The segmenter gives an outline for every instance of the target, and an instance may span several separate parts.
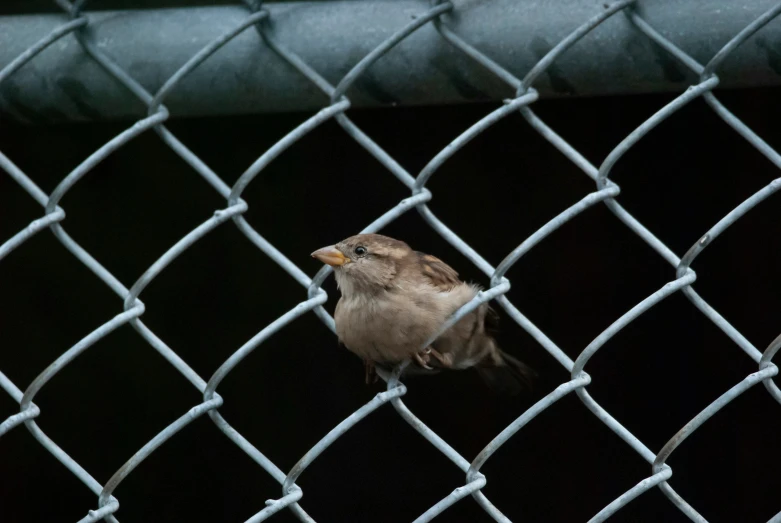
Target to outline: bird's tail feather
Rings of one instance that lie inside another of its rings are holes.
[[[477,372],[491,390],[503,395],[518,395],[523,389],[531,390],[533,380],[537,375],[535,371],[530,367],[502,350],[497,348],[498,353],[502,359],[497,363],[493,361],[486,361],[476,366]],[[493,360],[493,358],[486,358],[486,360]]]

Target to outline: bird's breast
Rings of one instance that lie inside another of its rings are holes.
[[[337,334],[346,347],[363,358],[381,362],[398,362],[423,348],[423,344],[432,336],[445,320],[447,315],[442,306],[437,304],[434,298],[404,296],[391,293],[378,296],[366,297],[361,295],[341,298],[337,306],[335,317]]]

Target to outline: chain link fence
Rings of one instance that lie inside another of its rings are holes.
[[[24,425],[34,438],[99,498],[80,522],[118,521],[120,502],[112,493],[144,460],[194,420],[204,415],[231,441],[281,485],[281,496],[267,501],[247,522],[262,522],[285,508],[302,521],[314,521],[303,508],[307,497],[296,481],[322,452],[365,417],[386,404],[465,474],[465,481],[414,521],[427,522],[469,495],[497,522],[511,521],[482,493],[488,479],[480,471],[493,454],[536,416],[574,392],[586,408],[650,465],[650,474],[592,517],[591,522],[605,521],[637,497],[654,488],[660,489],[673,505],[694,522],[707,520],[672,488],[673,470],[666,462],[678,446],[714,414],[759,382],[781,404],[781,392],[773,381],[779,370],[771,360],[781,348],[781,334],[767,348],[757,348],[693,289],[697,276],[691,265],[710,243],[748,212],[781,188],[780,176],[730,210],[680,257],[616,201],[622,189],[609,177],[614,164],[655,127],[695,99],[702,98],[721,119],[777,167],[781,168],[781,156],[715,98],[711,90],[719,85],[718,67],[735,49],[781,14],[781,4],[766,12],[728,42],[706,65],[700,64],[644,20],[633,0],[626,0],[607,5],[553,48],[520,79],[451,30],[441,17],[455,11],[451,2],[436,1],[357,63],[335,86],[329,83],[316,70],[276,40],[268,23],[272,14],[257,1],[248,0],[246,19],[196,54],[152,94],[113,61],[89,35],[90,19],[81,1],[56,0],[65,13],[63,24],[0,71],[0,84],[36,55],[62,38],[76,38],[87,56],[96,62],[146,106],[149,114],[106,143],[65,176],[49,195],[0,151],[0,165],[46,212],[0,246],[0,260],[45,228],[51,230],[60,243],[123,301],[123,310],[64,352],[23,389],[0,372],[0,384],[21,409],[0,424],[0,436]],[[286,473],[229,424],[220,412],[224,400],[216,391],[227,375],[268,338],[306,314],[313,313],[333,332],[334,322],[323,306],[329,298],[321,286],[332,270],[327,266],[311,278],[266,239],[243,216],[249,204],[241,198],[246,188],[275,158],[317,127],[332,119],[408,189],[411,195],[367,225],[362,232],[377,232],[408,211],[416,210],[427,224],[490,278],[490,285],[449,320],[448,326],[486,301],[494,300],[568,372],[571,377],[524,412],[471,459],[461,455],[412,412],[402,400],[408,389],[400,380],[403,366],[384,376],[388,388],[332,429]],[[584,371],[588,362],[608,340],[655,305],[678,291],[758,365],[756,371],[723,393],[654,452],[594,400],[587,390],[592,378]],[[203,395],[203,402],[189,409],[135,453],[105,483],[97,480],[40,429],[35,419],[45,415],[34,402],[36,396],[55,375],[96,342],[128,323]],[[518,260],[565,223],[602,203],[627,227],[675,269],[676,278],[634,306],[605,329],[573,361],[505,296],[512,284],[505,276]],[[167,250],[130,287],[124,285],[70,236],[62,226],[67,213],[58,203],[91,169],[128,142],[151,129],[226,200],[226,205]],[[442,165],[469,142],[504,117],[519,112],[529,125],[595,182],[595,190],[548,221],[494,267],[433,214],[428,204],[434,197],[425,185]],[[245,237],[306,290],[306,299],[265,327],[230,356],[207,380],[198,374],[141,320],[146,308],[140,298],[143,290],[186,250],[216,228],[231,221]],[[170,115],[164,103],[185,77],[232,39],[246,30],[258,31],[263,43],[329,97],[331,103],[282,138],[253,162],[231,187],[164,126]],[[444,40],[506,84],[513,94],[500,107],[472,125],[429,161],[417,176],[408,172],[366,134],[345,114],[352,104],[347,96],[354,82],[400,42],[426,24],[432,24]],[[566,51],[612,16],[626,16],[637,30],[698,76],[700,81],[665,105],[621,141],[599,166],[592,165],[530,109],[539,96],[534,82]],[[781,511],[769,521],[781,523]]]

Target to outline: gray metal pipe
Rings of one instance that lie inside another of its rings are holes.
[[[316,110],[328,104],[325,96],[268,48],[251,28],[218,51],[175,88],[165,102],[174,117]],[[136,118],[145,113],[144,106],[85,54],[73,36],[68,34],[0,85],[0,117],[40,123],[62,121]],[[374,47],[430,5],[420,0],[378,0],[374,1],[285,2],[268,4],[275,38],[296,53],[334,84]],[[543,97],[608,95],[683,90],[695,77],[633,28],[624,15],[618,13],[564,54],[535,84]],[[501,99],[513,95],[505,85],[447,44],[429,23],[374,64],[347,93],[354,107],[459,103]],[[101,48],[152,93],[192,55],[243,19],[248,11],[239,6],[174,9],[88,12],[90,33]],[[550,48],[603,7],[604,0],[454,0],[455,12],[443,18],[451,29],[518,76],[528,71]],[[775,3],[771,0],[639,1],[643,18],[696,59],[705,64],[728,40]],[[781,19],[770,24],[731,54],[718,72],[722,87],[781,85]],[[66,20],[65,15],[48,14],[0,17],[0,68]]]

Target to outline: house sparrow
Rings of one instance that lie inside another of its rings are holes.
[[[336,330],[340,343],[364,360],[368,383],[375,365],[393,366],[409,358],[421,369],[432,371],[473,367],[491,388],[500,393],[517,394],[524,385],[528,386],[535,373],[527,366],[500,349],[493,338],[486,331],[486,324],[495,325],[499,317],[485,302],[443,333],[428,347],[423,346],[455,311],[475,297],[481,287],[462,282],[454,270],[436,257],[413,250],[404,242],[378,234],[360,234],[313,252],[313,257],[334,268],[337,285],[342,295],[336,306],[335,317]]]

